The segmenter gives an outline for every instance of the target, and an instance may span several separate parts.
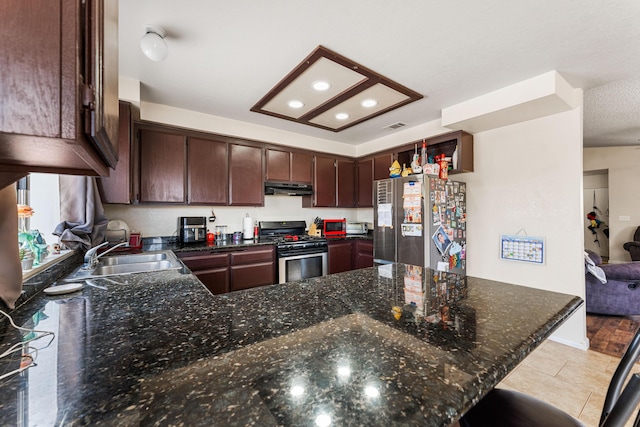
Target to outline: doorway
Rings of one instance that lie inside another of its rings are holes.
[[[609,257],[609,239],[604,231],[608,230],[609,218],[609,200],[608,177],[608,170],[594,171],[584,172],[583,182],[584,242],[585,249],[588,249],[600,255],[605,262]],[[590,212],[595,212],[595,228],[593,222],[587,217]]]

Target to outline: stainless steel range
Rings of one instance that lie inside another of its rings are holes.
[[[328,248],[326,239],[305,235],[306,221],[260,221],[259,226],[259,235],[260,241],[274,241],[278,262],[278,275],[280,283],[327,275]]]

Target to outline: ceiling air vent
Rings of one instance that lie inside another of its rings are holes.
[[[391,124],[384,127],[382,129],[393,130],[406,126],[406,124],[402,122],[398,122]]]

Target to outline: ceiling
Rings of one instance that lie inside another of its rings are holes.
[[[418,0],[391,2],[387,0],[326,0],[319,2],[300,0],[230,0],[121,0],[119,21],[120,75],[141,81],[141,100],[223,117],[348,144],[356,145],[386,136],[395,131],[386,127],[401,121],[408,128],[440,118],[442,109],[555,69],[574,87],[584,89],[584,146],[640,145],[640,2],[633,0],[606,2],[599,0],[540,0],[533,2],[517,2],[506,0],[456,0],[445,2]],[[421,94],[424,98],[339,132],[317,128],[250,111],[253,106],[319,45],[323,46]],[[146,24],[158,25],[166,31],[169,54],[163,62],[151,62],[142,53],[138,45]]]

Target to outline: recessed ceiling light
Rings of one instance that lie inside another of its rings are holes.
[[[288,102],[288,106],[292,108],[297,109],[302,108],[304,105],[304,103],[300,101],[296,100],[292,100]]]
[[[317,81],[312,84],[313,89],[317,91],[324,91],[328,90],[331,86],[328,82],[324,81]]]
[[[339,120],[345,120],[349,118],[349,115],[346,113],[337,113],[335,116],[336,119]]]
[[[375,106],[377,105],[377,101],[374,99],[366,99],[361,102],[361,105],[366,108],[370,108]]]

